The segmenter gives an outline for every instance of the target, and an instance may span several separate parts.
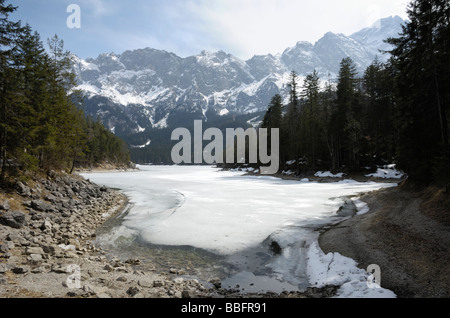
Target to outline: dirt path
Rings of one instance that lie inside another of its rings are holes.
[[[336,252],[356,260],[362,269],[371,264],[378,264],[381,269],[381,286],[391,290],[401,298],[433,298],[450,297],[450,226],[441,219],[448,220],[448,205],[440,206],[441,213],[446,215],[438,221],[436,217],[436,205],[425,204],[431,193],[418,195],[411,191],[399,187],[382,190],[362,196],[361,200],[367,203],[370,208],[369,213],[356,216],[341,223],[321,234],[319,241],[321,247],[325,253]],[[426,215],[434,215],[432,218]]]

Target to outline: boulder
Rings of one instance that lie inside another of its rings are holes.
[[[38,211],[45,212],[50,212],[54,210],[53,206],[50,204],[42,200],[34,200],[32,201],[31,202],[31,207],[36,210]]]
[[[191,295],[190,291],[188,290],[183,290],[181,296],[183,298],[192,298]]]
[[[339,209],[337,213],[339,216],[344,217],[355,216],[358,210],[356,206],[353,201],[354,200],[349,199],[345,199],[344,202],[344,203]]]
[[[6,210],[6,211],[10,209],[10,205],[8,200],[3,200],[5,201],[0,201],[0,210]]]
[[[26,265],[18,265],[16,266],[11,269],[13,273],[18,274],[26,274],[28,271],[29,273],[30,267]]]
[[[43,259],[41,254],[31,254],[28,256],[28,260],[31,264],[36,265],[40,265],[42,263]]]
[[[17,182],[16,187],[17,190],[19,194],[23,196],[27,196],[30,197],[31,195],[31,189],[27,186],[25,185],[21,182]]]
[[[45,253],[43,249],[44,248],[38,247],[27,247],[26,250],[26,254],[29,255],[34,254],[38,254],[40,255],[45,254]]]
[[[1,264],[0,262],[0,274],[3,274],[9,271],[9,270],[6,264]]]
[[[130,296],[133,297],[140,293],[141,291],[141,289],[140,288],[136,286],[133,286],[129,288],[126,293]]]
[[[8,252],[9,250],[8,246],[5,244],[0,244],[0,253],[3,253],[4,254]]]
[[[11,211],[13,212],[8,211],[0,216],[0,224],[14,228],[19,229],[26,225],[26,217],[24,213],[20,211]]]
[[[47,219],[46,218],[42,224],[41,223],[40,229],[44,231],[45,230],[50,230],[52,229],[52,225],[50,221]]]

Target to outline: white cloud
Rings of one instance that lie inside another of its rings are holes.
[[[115,13],[115,7],[113,3],[111,2],[106,2],[103,0],[77,0],[82,3],[81,7],[87,9],[83,12],[88,12],[91,16],[99,17],[112,14]]]
[[[318,0],[314,1],[298,0],[172,0],[168,1],[154,0],[134,0],[130,1],[112,0],[48,0],[42,5],[30,0],[30,5],[20,10],[28,15],[23,17],[25,21],[30,20],[38,30],[43,30],[44,38],[56,33],[63,35],[73,53],[94,57],[101,53],[114,51],[121,54],[124,50],[148,47],[170,51],[184,57],[197,54],[204,49],[212,51],[223,50],[244,59],[251,58],[254,54],[281,53],[285,49],[294,45],[298,41],[308,41],[314,43],[327,32],[350,34],[374,23],[377,19],[397,14],[406,17],[405,11],[409,0]],[[68,30],[65,23],[67,15],[64,5],[72,2],[80,5],[81,11],[82,29]]]
[[[255,54],[280,53],[286,48],[301,40],[315,42],[328,31],[339,33],[349,34],[371,25],[378,19],[393,15],[399,15],[406,17],[404,13],[407,5],[407,0],[380,0],[376,1],[344,0],[337,1],[323,0],[319,1],[289,0],[200,0],[186,2],[187,14],[194,15],[200,18],[207,27],[203,32],[215,38],[220,39],[220,45],[226,50],[243,58],[248,58]]]

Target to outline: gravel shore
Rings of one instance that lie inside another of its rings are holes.
[[[419,191],[403,186],[381,190],[361,196],[361,200],[367,203],[370,209],[369,213],[355,216],[333,227],[321,234],[318,242],[325,253],[336,252],[353,259],[364,269],[371,264],[379,264],[381,271],[381,286],[393,291],[400,298],[450,298],[450,269],[448,265],[450,261],[450,236],[448,194],[439,189],[431,189]]]

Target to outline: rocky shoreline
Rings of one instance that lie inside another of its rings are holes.
[[[44,176],[34,177],[26,182],[18,182],[9,190],[0,192],[0,298],[320,298],[334,296],[337,288],[332,286],[321,289],[311,288],[302,293],[294,292],[255,294],[242,294],[240,289],[223,289],[218,278],[205,283],[184,276],[184,269],[173,268],[165,272],[158,272],[147,265],[143,272],[140,259],[123,260],[112,257],[107,257],[105,252],[93,244],[97,230],[104,222],[124,209],[127,205],[127,198],[119,192],[105,187],[101,187],[81,177],[53,172]]]

